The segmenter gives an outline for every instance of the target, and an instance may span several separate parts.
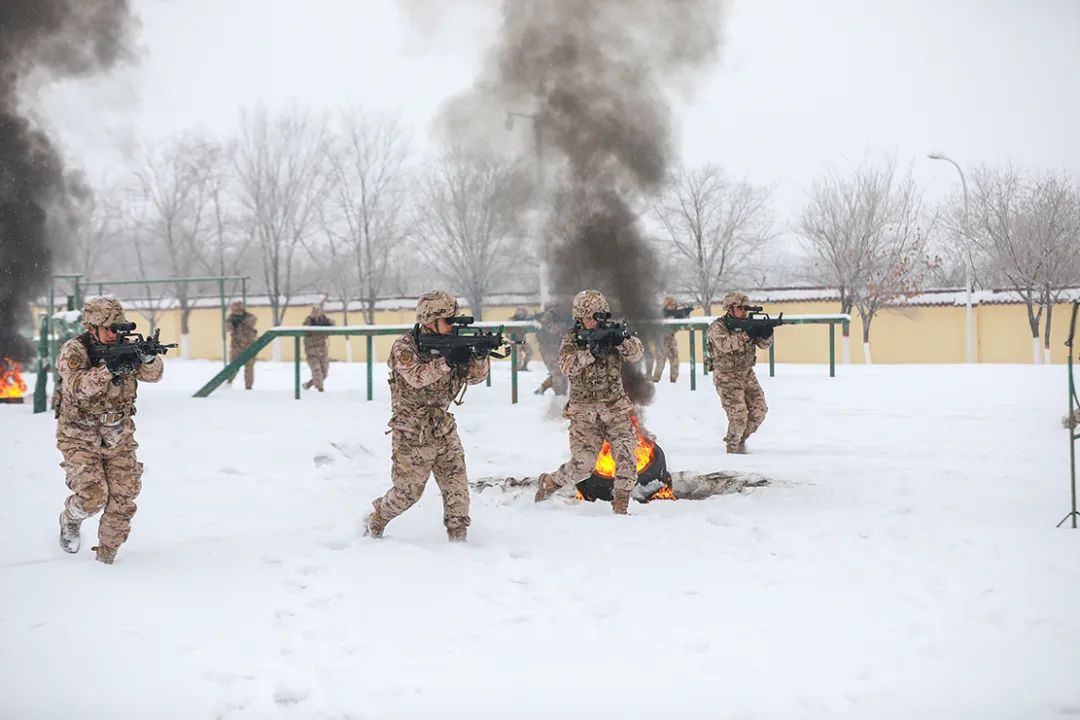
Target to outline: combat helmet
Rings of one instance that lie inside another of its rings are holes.
[[[448,292],[439,290],[423,294],[418,300],[416,310],[416,320],[423,325],[429,325],[439,318],[450,318],[456,315],[458,311],[458,301]]]
[[[730,308],[734,306],[743,306],[749,304],[749,298],[747,294],[737,291],[733,291],[726,293],[723,299],[723,306],[726,308]]]
[[[610,312],[607,300],[599,290],[591,289],[580,291],[573,300],[573,319],[578,320],[585,318],[591,318],[596,312]]]
[[[82,324],[86,327],[98,326],[106,327],[119,323],[125,323],[126,320],[121,303],[113,296],[94,296],[86,299],[83,307],[81,316]]]

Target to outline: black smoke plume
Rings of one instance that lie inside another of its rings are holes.
[[[28,317],[29,304],[49,278],[54,262],[63,254],[78,200],[88,193],[76,174],[66,172],[61,156],[44,131],[29,118],[19,102],[20,84],[29,78],[39,82],[46,77],[74,77],[104,70],[130,55],[128,39],[134,23],[125,0],[0,0],[0,354],[25,362],[34,351],[18,332]]]
[[[475,105],[474,129],[486,127],[496,106],[512,111],[530,107],[541,134],[549,186],[541,202],[547,214],[546,233],[551,242],[550,262],[556,296],[567,298],[583,288],[599,288],[609,299],[614,314],[640,321],[659,317],[660,267],[638,219],[667,180],[673,147],[671,110],[665,92],[683,86],[717,57],[720,43],[721,1],[709,0],[503,0],[501,28],[489,64],[472,93],[452,103],[455,126],[462,127],[462,106]],[[649,403],[654,387],[638,373],[624,376],[631,399],[640,404]]]

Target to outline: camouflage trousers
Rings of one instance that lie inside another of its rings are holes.
[[[394,429],[392,436],[392,487],[384,496],[372,502],[376,512],[387,521],[403,513],[421,498],[429,477],[432,473],[442,495],[444,525],[448,530],[470,526],[469,508],[470,501],[464,453],[456,428],[445,435],[420,442],[418,435]]]
[[[614,485],[615,490],[631,491],[637,482],[635,449],[637,442],[630,419],[632,410],[614,410],[602,405],[588,405],[576,406],[570,403],[563,415],[570,419],[569,436],[571,459],[551,474],[551,478],[558,487],[577,483],[591,475],[605,439],[610,443],[616,467]]]
[[[679,350],[676,338],[674,333],[668,333],[663,336],[655,356],[656,362],[651,375],[654,382],[660,382],[666,362],[670,364],[669,379],[673,384],[677,381],[679,373]]]
[[[78,521],[103,511],[99,524],[98,535],[100,545],[116,549],[124,543],[129,535],[131,520],[137,509],[135,500],[140,491],[143,465],[136,460],[137,443],[134,439],[134,425],[132,419],[127,419],[115,427],[93,426],[78,426],[62,423],[57,427],[57,446],[64,458],[61,466],[66,472],[65,482],[72,493],[65,501],[65,508],[69,516]]]
[[[529,362],[532,360],[533,354],[532,348],[526,338],[524,341],[517,349],[518,365],[518,371],[527,371]]]
[[[726,372],[714,373],[714,383],[728,418],[728,429],[724,439],[728,452],[736,452],[742,450],[747,438],[757,430],[765,418],[768,410],[763,391],[753,369],[740,372]]]
[[[557,352],[553,354],[549,353],[541,352],[541,358],[549,374],[542,384],[539,391],[542,395],[547,389],[552,388],[557,396],[566,396],[568,388],[568,382],[566,377],[561,371],[558,365],[557,358]]]
[[[249,389],[253,388],[255,359],[254,357],[244,365],[244,376],[245,388]],[[234,361],[248,346],[233,344],[230,347],[230,362]],[[230,385],[235,378],[235,372],[226,380]]]
[[[313,385],[319,390],[323,390],[325,378],[327,377],[329,368],[329,362],[328,349],[324,346],[321,348],[311,348],[306,350],[306,360],[311,373],[311,380],[305,384],[305,388],[309,388]]]

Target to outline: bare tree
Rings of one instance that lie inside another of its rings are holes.
[[[194,135],[175,139],[162,146],[146,150],[135,174],[135,184],[146,210],[141,229],[146,240],[155,244],[171,278],[187,278],[194,276],[198,268],[205,266],[205,249],[214,222],[210,178],[215,150],[213,143]],[[182,355],[189,356],[189,318],[194,306],[189,282],[177,282],[173,289],[180,311]]]
[[[346,261],[352,268],[358,281],[367,323],[374,323],[375,306],[384,284],[393,250],[407,237],[405,167],[409,155],[406,137],[398,121],[392,117],[371,115],[356,109],[341,114],[342,131],[330,154],[330,168],[333,181],[332,203],[342,226],[340,236],[351,257],[345,259],[332,243],[331,249],[336,261]]]
[[[765,188],[754,186],[745,181],[734,181],[727,178],[719,166],[709,164],[692,170],[680,169],[673,175],[668,189],[655,207],[655,213],[665,231],[663,240],[678,257],[681,272],[696,300],[704,309],[706,315],[711,314],[711,304],[727,289],[733,286],[752,266],[763,246],[771,237],[770,191]]]
[[[989,263],[992,272],[1018,294],[1025,304],[1033,349],[1033,362],[1039,363],[1043,353],[1040,349],[1040,328],[1046,310],[1043,346],[1048,357],[1052,308],[1065,288],[1080,282],[1080,197],[1075,182],[1063,173],[1034,174],[1021,172],[1010,166],[992,168],[983,166],[977,169],[973,175],[969,233],[977,250]]]
[[[121,206],[121,187],[114,183],[106,183],[85,198],[80,207],[79,219],[72,239],[73,251],[68,267],[72,271],[81,274],[84,281],[97,278],[104,269],[100,267],[101,258],[112,250],[124,234],[124,218]]]
[[[926,247],[928,235],[921,197],[913,184],[910,168],[906,176],[898,177],[894,160],[879,164],[867,161],[846,176],[832,174],[817,182],[797,224],[797,230],[810,256],[810,271],[814,280],[839,289],[841,312],[850,314],[857,307],[863,322],[863,337],[867,363],[872,361],[869,348],[870,325],[881,307],[921,289],[927,268]],[[845,360],[850,363],[850,340],[846,332],[843,339]]]
[[[323,123],[295,110],[272,117],[264,108],[242,113],[240,137],[235,157],[237,177],[237,194],[255,245],[259,248],[263,278],[271,305],[273,325],[279,325],[296,289],[294,276],[296,252],[312,237],[317,228],[327,177],[325,170],[326,133]]]
[[[484,302],[493,289],[498,276],[514,261],[522,235],[522,216],[529,199],[529,182],[519,163],[484,155],[452,151],[435,161],[430,175],[423,181],[418,210],[418,238],[414,245],[417,252],[426,263],[466,298],[473,313],[478,319],[482,318]]]

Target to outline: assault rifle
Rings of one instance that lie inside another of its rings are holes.
[[[663,310],[663,314],[664,318],[684,319],[689,317],[694,309],[694,305],[684,305],[669,309],[665,307]]]
[[[576,345],[581,348],[587,348],[596,357],[615,353],[624,340],[633,335],[628,331],[625,321],[611,321],[611,312],[596,312],[593,316],[597,323],[596,327],[591,330],[584,327],[580,322],[575,324],[573,332]]]
[[[504,339],[501,326],[495,332],[485,332],[482,328],[470,327],[476,320],[470,316],[455,316],[447,320],[452,326],[452,333],[445,335],[422,332],[420,324],[414,325],[413,333],[420,352],[444,358],[453,366],[466,367],[473,358],[483,358],[492,357],[500,359],[508,357],[509,352],[507,346],[514,341]]]
[[[112,384],[119,385],[123,380],[123,376],[133,373],[143,362],[143,358],[166,354],[168,349],[179,347],[175,344],[161,344],[159,338],[160,328],[156,329],[150,337],[146,338],[140,333],[135,332],[136,322],[115,323],[110,326],[117,336],[113,344],[91,343],[88,349],[91,364],[95,366],[102,360],[113,373]]]
[[[748,313],[747,317],[739,318],[729,315],[724,316],[724,322],[729,331],[741,329],[747,332],[750,337],[763,338],[771,337],[774,327],[784,324],[782,312],[775,320],[763,311],[763,306],[744,306]]]

